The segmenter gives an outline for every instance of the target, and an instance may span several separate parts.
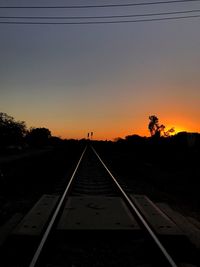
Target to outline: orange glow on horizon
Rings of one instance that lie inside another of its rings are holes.
[[[138,129],[137,131],[131,130],[133,129],[128,128],[120,132],[116,130],[117,131],[106,131],[102,132],[94,131],[94,134],[93,139],[96,140],[114,140],[117,138],[124,138],[129,135],[133,135],[135,134],[144,137],[149,137],[150,133],[146,126],[146,124],[143,129]],[[63,139],[87,139],[87,133],[91,131],[80,132],[76,131],[72,132],[64,130],[62,131],[58,129],[54,130],[56,131],[52,131],[52,136],[57,136]],[[180,132],[198,132],[200,131],[196,127],[192,128],[180,126],[173,126],[169,127],[166,127],[166,131],[173,127],[175,131],[169,135],[174,135]]]
[[[93,140],[114,140],[117,138],[124,138],[129,135],[138,135],[144,137],[150,137],[150,133],[148,128],[149,120],[149,116],[154,114],[158,117],[160,125],[164,124],[166,133],[169,129],[174,128],[175,132],[171,134],[176,134],[180,132],[191,132],[195,133],[200,132],[200,126],[198,112],[195,114],[190,114],[185,111],[181,109],[176,111],[169,110],[168,112],[162,111],[160,106],[159,110],[161,111],[159,113],[146,111],[147,112],[141,111],[135,114],[131,109],[128,113],[121,116],[119,114],[115,115],[111,114],[113,116],[100,118],[95,115],[91,117],[81,118],[75,118],[68,121],[64,125],[62,120],[58,121],[54,121],[51,125],[46,125],[45,127],[49,128],[53,136],[57,136],[63,139],[87,139],[87,135],[90,131],[94,133]]]

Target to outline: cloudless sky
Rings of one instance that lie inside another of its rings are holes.
[[[88,132],[93,131],[96,139],[111,139],[132,134],[148,135],[148,116],[153,114],[158,116],[160,122],[169,128],[174,126],[177,131],[185,130],[192,132],[200,132],[200,17],[187,19],[144,22],[116,24],[72,25],[30,25],[0,24],[0,111],[5,112],[16,119],[25,121],[28,127],[48,127],[54,135],[66,138],[85,138]],[[91,16],[137,14],[191,10],[200,9],[200,2],[181,3],[132,7],[76,9],[0,9],[0,16]],[[141,3],[141,1],[120,1],[115,0],[99,1],[76,0],[72,1],[62,0],[20,1],[9,0],[0,2],[0,6],[71,5],[134,3]],[[7,19],[7,21],[16,21],[17,19]],[[6,20],[0,18],[0,22]]]

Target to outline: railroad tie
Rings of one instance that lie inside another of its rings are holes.
[[[56,206],[58,200],[58,196],[52,195],[43,195],[30,211],[25,216],[17,225],[13,230],[6,241],[4,246],[4,250],[2,261],[9,261],[9,264],[17,263],[19,259],[23,259],[25,265],[29,261],[33,250],[35,250],[36,246],[44,231]],[[11,257],[8,255],[12,255]],[[1,265],[1,260],[0,263]]]
[[[76,232],[87,235],[88,231],[95,236],[103,234],[110,234],[116,231],[123,232],[123,235],[132,233],[133,234],[137,234],[142,232],[138,224],[126,206],[121,198],[117,197],[104,197],[100,196],[98,197],[94,196],[88,197],[76,197],[72,196],[74,197],[69,197],[64,209],[64,211],[58,223],[57,230],[58,235],[62,237],[65,232],[69,237],[69,234],[75,234]]]
[[[40,237],[46,225],[47,224],[52,213],[55,208],[56,204],[58,200],[58,196],[56,195],[43,195],[39,200],[23,219],[17,226],[12,233],[13,235],[18,236]]]
[[[4,225],[0,227],[0,247],[3,246],[4,242],[6,241],[10,234],[13,230],[19,223],[22,219],[23,218],[22,214],[18,213],[15,213]]]
[[[146,196],[144,195],[135,195],[131,194],[131,199],[141,212],[155,233],[160,236],[180,238],[182,238],[184,235],[183,231],[163,212]]]
[[[169,251],[173,251],[176,257],[180,259],[184,256],[187,260],[192,258],[196,258],[196,252],[189,239],[187,235],[180,226],[175,218],[173,214],[168,215],[168,212],[163,212],[164,208],[158,208],[165,205],[159,205],[159,207],[150,200],[147,196],[143,195],[131,195],[132,200],[141,212],[151,228],[159,237],[162,242]]]
[[[188,218],[182,215],[171,208],[170,207],[170,206],[165,203],[157,203],[158,207],[168,216],[175,222],[188,238],[194,246],[200,249],[200,227],[199,222],[192,218]]]

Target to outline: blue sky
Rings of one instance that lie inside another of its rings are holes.
[[[200,18],[194,18],[175,21],[166,21],[95,25],[10,25],[0,24],[0,33],[1,37],[0,48],[0,110],[9,114],[17,119],[26,121],[28,127],[40,127],[44,126],[50,129],[53,134],[68,138],[78,138],[85,137],[88,131],[95,131],[96,138],[107,139],[134,133],[148,136],[148,116],[155,113],[163,124],[170,127],[174,126],[177,130],[200,131],[200,118],[200,92],[199,88],[200,80],[199,70],[200,62],[200,37],[199,32]],[[110,14],[139,14],[147,12],[161,12],[200,9],[200,2],[185,4],[176,4],[159,7],[122,8],[101,10],[97,9],[61,11],[45,10],[8,10],[0,9],[0,14],[9,16],[32,15],[77,15],[88,15],[92,16]],[[102,1],[17,1],[22,5],[50,4],[54,5],[75,3],[80,4],[102,3]],[[16,5],[16,1],[5,1],[11,5]],[[109,1],[109,3],[123,3],[120,1]]]

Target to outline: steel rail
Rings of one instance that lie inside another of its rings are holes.
[[[96,151],[93,147],[92,145],[91,147],[93,151],[96,155],[106,170],[109,174],[120,191],[130,206],[137,216],[140,221],[148,232],[153,240],[156,244],[167,260],[171,267],[178,267],[178,266],[167,251],[158,238],[152,230],[144,218],[141,214],[137,207],[136,207],[128,196],[117,181],[105,164]]]
[[[60,200],[52,217],[48,225],[37,249],[33,257],[29,266],[30,267],[35,267],[40,256],[43,248],[46,242],[52,228],[54,224],[60,210],[64,202],[66,196],[73,180],[78,168],[83,157],[87,148],[87,145],[82,153],[80,158],[73,173],[67,186]]]

